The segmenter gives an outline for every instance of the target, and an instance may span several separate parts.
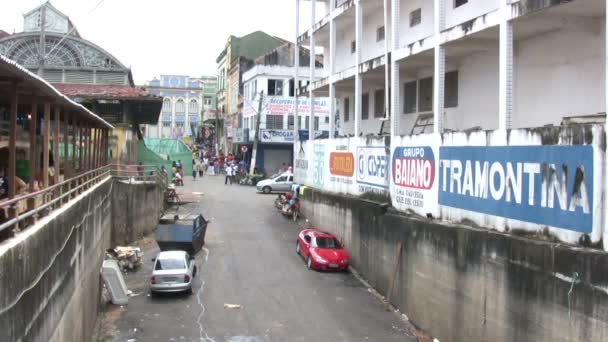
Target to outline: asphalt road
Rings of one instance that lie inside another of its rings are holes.
[[[147,281],[152,264],[150,260],[158,250],[152,239],[142,242],[146,252],[145,263],[139,271],[126,276],[129,288],[136,294],[124,308],[110,305],[105,309],[102,327],[97,340],[102,341],[217,341],[243,342],[274,341],[415,341],[408,331],[408,326],[394,313],[385,310],[383,304],[351,274],[308,271],[304,262],[295,252],[295,243],[299,225],[282,217],[273,206],[274,195],[255,194],[255,188],[236,185],[226,187],[221,176],[207,176],[194,182],[188,177],[182,192],[203,193],[195,202],[180,209],[180,213],[201,211],[210,221],[206,237],[206,246],[196,257],[199,272],[195,278],[194,294],[163,296],[155,299],[148,295]],[[242,305],[240,309],[225,309],[225,303]]]

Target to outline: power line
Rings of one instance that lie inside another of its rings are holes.
[[[43,59],[46,60],[51,54],[68,36],[73,33],[77,26],[73,25],[72,24],[73,27],[65,34],[62,37],[51,49],[48,53],[44,55]],[[87,15],[91,15],[105,0],[100,0],[87,14]]]

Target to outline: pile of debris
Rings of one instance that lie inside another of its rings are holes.
[[[113,250],[109,250],[110,257],[117,260],[120,269],[124,272],[133,270],[140,266],[142,262],[143,253],[139,247],[121,246],[116,246]]]

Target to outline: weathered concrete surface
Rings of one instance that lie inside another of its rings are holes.
[[[105,250],[109,245],[111,222],[111,200],[110,195],[111,181],[109,178],[84,193],[67,205],[41,220],[39,223],[0,245],[0,321],[1,341],[87,341],[92,334],[97,316],[100,287],[99,269]]]
[[[398,243],[402,241],[403,249],[391,302],[408,315],[414,323],[442,341],[608,341],[608,253],[574,248],[569,246],[461,226],[449,226],[422,218],[408,217],[391,210],[387,212],[376,204],[352,198],[308,189],[302,206],[306,215],[312,222],[344,239],[351,256],[351,262],[381,294],[386,294],[394,267]],[[572,285],[574,272],[578,273],[581,280]]]
[[[105,251],[115,244],[131,241],[154,229],[163,205],[163,193],[161,187],[155,184],[129,184],[108,178],[22,233],[0,245],[0,328],[2,341],[89,341],[93,332],[98,312],[101,279],[99,274]]]
[[[246,341],[251,342],[284,341],[388,342],[392,341],[411,342],[416,340],[408,331],[408,325],[401,321],[397,314],[385,310],[382,303],[350,274],[307,271],[304,261],[295,254],[295,243],[300,226],[281,216],[273,206],[274,196],[256,194],[254,188],[235,185],[223,186],[224,176],[206,176],[193,182],[186,176],[186,186],[179,190],[205,192],[199,203],[195,202],[180,209],[180,212],[202,212],[209,220],[205,249],[195,256],[199,272],[194,279],[194,295],[167,295],[154,298],[147,296],[148,280],[152,266],[149,261],[157,251],[155,243],[142,245],[146,253],[142,270],[125,275],[129,289],[141,295],[130,298],[129,305],[121,309],[111,305],[105,314],[106,324],[97,341],[125,341],[129,339],[140,341]],[[241,304],[242,309],[224,309],[224,303]]]
[[[147,182],[131,182],[127,180],[122,180],[114,179],[112,186],[112,234],[111,239],[112,245],[123,245],[136,240],[141,239],[144,235],[153,231],[157,224],[164,207],[164,189],[155,183]]]

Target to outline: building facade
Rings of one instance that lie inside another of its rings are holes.
[[[280,38],[273,36],[261,31],[256,31],[242,37],[230,36],[227,40],[224,50],[219,54],[216,60],[218,70],[217,113],[221,116],[221,120],[219,120],[217,149],[226,152],[234,152],[233,140],[240,121],[239,119],[242,114],[243,96],[243,90],[242,73],[252,65],[254,59],[267,52],[272,50],[285,43],[286,41]]]
[[[294,62],[295,45],[291,43],[287,43],[257,58],[249,70],[243,73],[243,109],[234,140],[238,152],[245,145],[247,151],[252,151],[257,123],[259,119],[258,146],[256,164],[259,170],[264,170],[270,174],[274,173],[284,164],[292,165],[295,121],[294,109],[295,101],[294,75],[296,68]],[[330,124],[329,101],[327,97],[315,98],[315,113],[312,126],[317,135],[328,134]],[[307,134],[311,123],[309,119],[310,103],[308,99],[300,98],[298,105],[299,109],[298,124]],[[309,69],[309,50],[301,49],[299,73],[304,75]],[[315,80],[321,79],[323,70],[322,65],[323,56],[317,56],[315,62]],[[308,80],[300,80],[299,87],[308,85]]]
[[[155,79],[146,83],[146,89],[152,94],[163,98],[163,104],[160,117],[157,125],[147,125],[145,136],[151,138],[164,138],[181,139],[186,137],[193,140],[197,137],[199,131],[202,126],[202,115],[205,109],[210,109],[213,104],[213,99],[210,94],[215,88],[212,77],[200,78],[178,75],[161,75],[159,79]]]

